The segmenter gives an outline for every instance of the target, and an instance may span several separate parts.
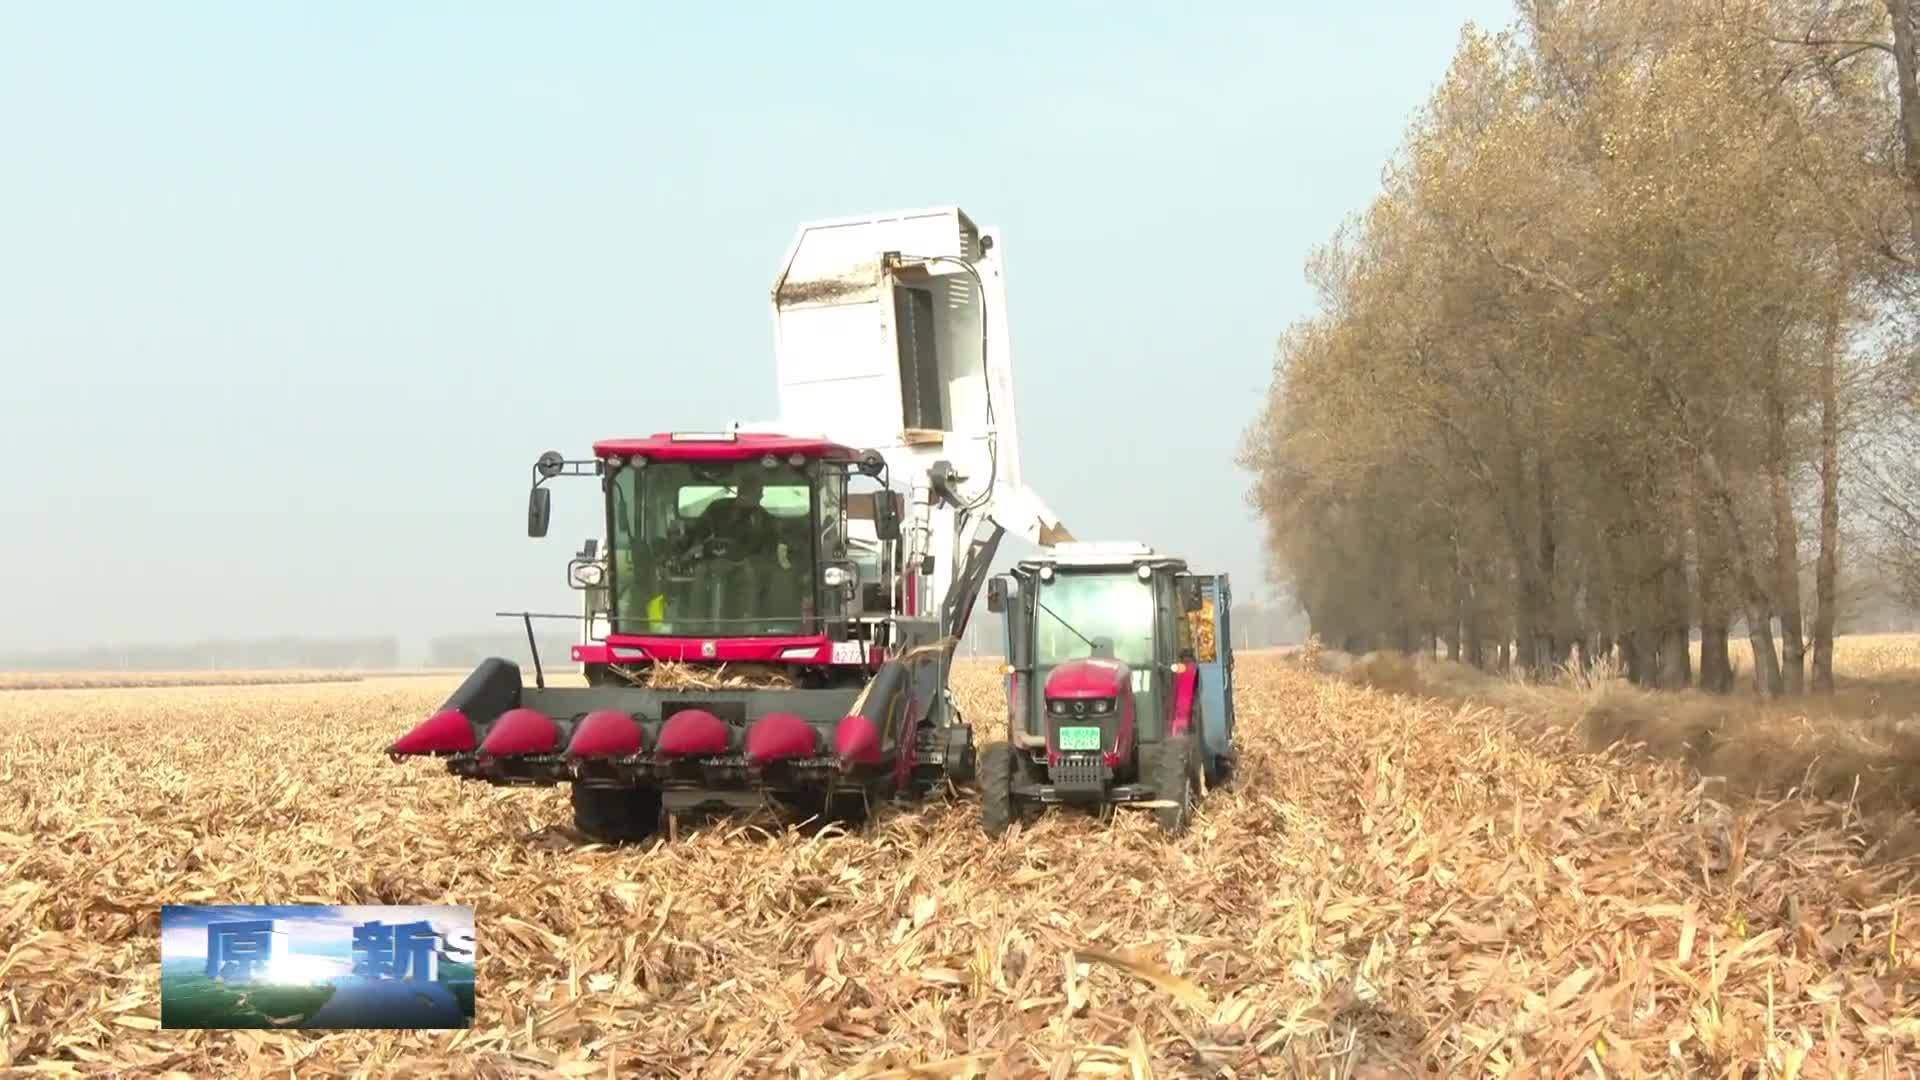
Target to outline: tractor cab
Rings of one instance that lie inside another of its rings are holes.
[[[1166,779],[1154,777],[1156,755],[1175,741],[1189,746],[1198,773],[1210,783],[1223,782],[1232,767],[1232,667],[1227,628],[1229,593],[1226,575],[1193,574],[1184,560],[1135,543],[1062,543],[1050,549],[1050,557],[1025,561],[989,583],[988,608],[1003,617],[1013,798],[1039,802],[1119,802],[1157,799]]]

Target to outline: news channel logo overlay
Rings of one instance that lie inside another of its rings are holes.
[[[456,906],[289,906],[165,905],[161,913],[161,1022],[168,1029],[462,1029],[471,1027],[474,1014],[475,935],[472,908]]]

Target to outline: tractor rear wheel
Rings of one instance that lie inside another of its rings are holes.
[[[1173,805],[1155,807],[1154,814],[1157,822],[1169,835],[1182,835],[1188,827],[1198,795],[1202,771],[1202,762],[1198,741],[1189,733],[1167,737],[1156,749],[1151,774],[1156,799]]]
[[[576,783],[571,788],[575,827],[594,842],[617,844],[642,841],[659,832],[662,809],[661,791],[656,787],[592,787]]]
[[[1013,822],[1015,812],[1012,789],[1013,772],[1015,763],[1012,748],[1005,741],[996,741],[980,749],[977,756],[977,775],[981,791],[983,828],[989,837],[999,837]]]

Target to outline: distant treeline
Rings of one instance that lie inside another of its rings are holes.
[[[95,671],[165,672],[224,670],[381,670],[411,668],[466,669],[495,656],[530,666],[532,659],[524,631],[515,625],[505,629],[435,636],[420,646],[406,646],[396,637],[317,638],[288,635],[268,638],[177,643],[112,643],[56,650],[0,652],[0,671],[21,672]],[[1243,599],[1234,606],[1232,627],[1236,646],[1257,648],[1297,643],[1305,639],[1305,617],[1291,607],[1255,604]],[[1001,621],[978,604],[971,627],[956,650],[959,656],[1000,655]],[[552,668],[571,669],[577,626],[561,630],[535,630],[542,665]]]
[[[426,666],[438,668],[469,668],[490,657],[499,657],[531,666],[533,660],[524,630],[496,631],[439,636],[429,641]],[[564,632],[542,631],[536,628],[535,636],[542,666],[552,668],[572,668],[571,648],[578,640],[576,623],[574,628]]]
[[[285,635],[269,638],[178,643],[109,643],[75,648],[29,652],[0,653],[0,671],[155,671],[301,669],[307,670],[399,668],[403,662],[400,641],[392,636],[327,639]]]
[[[0,653],[0,671],[26,672],[81,671],[328,670],[382,670],[414,667],[468,668],[493,655],[530,665],[531,657],[524,632],[510,630],[444,635],[429,639],[423,652],[418,646],[407,647],[396,637],[317,638],[289,635],[268,638],[174,643],[110,643],[64,649]],[[543,665],[572,665],[570,648],[576,640],[571,633],[536,633]]]

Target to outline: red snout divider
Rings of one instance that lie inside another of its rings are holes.
[[[557,746],[559,738],[558,729],[552,720],[538,710],[523,707],[509,710],[495,722],[479,749],[482,754],[492,756],[509,756],[550,752]]]
[[[475,745],[472,727],[464,713],[456,709],[447,709],[434,713],[389,746],[389,754],[404,755],[462,752],[473,750]]]
[[[789,713],[771,713],[762,717],[751,726],[746,735],[746,752],[749,758],[757,764],[766,764],[785,759],[810,756],[815,750],[818,741],[813,727],[800,717]]]
[[[845,717],[837,723],[834,734],[834,753],[844,762],[869,765],[878,763],[881,758],[881,734],[876,724],[867,717],[854,714]]]
[[[642,729],[630,714],[612,709],[603,709],[588,713],[573,734],[567,748],[567,755],[575,757],[624,756],[640,752],[643,740]]]

